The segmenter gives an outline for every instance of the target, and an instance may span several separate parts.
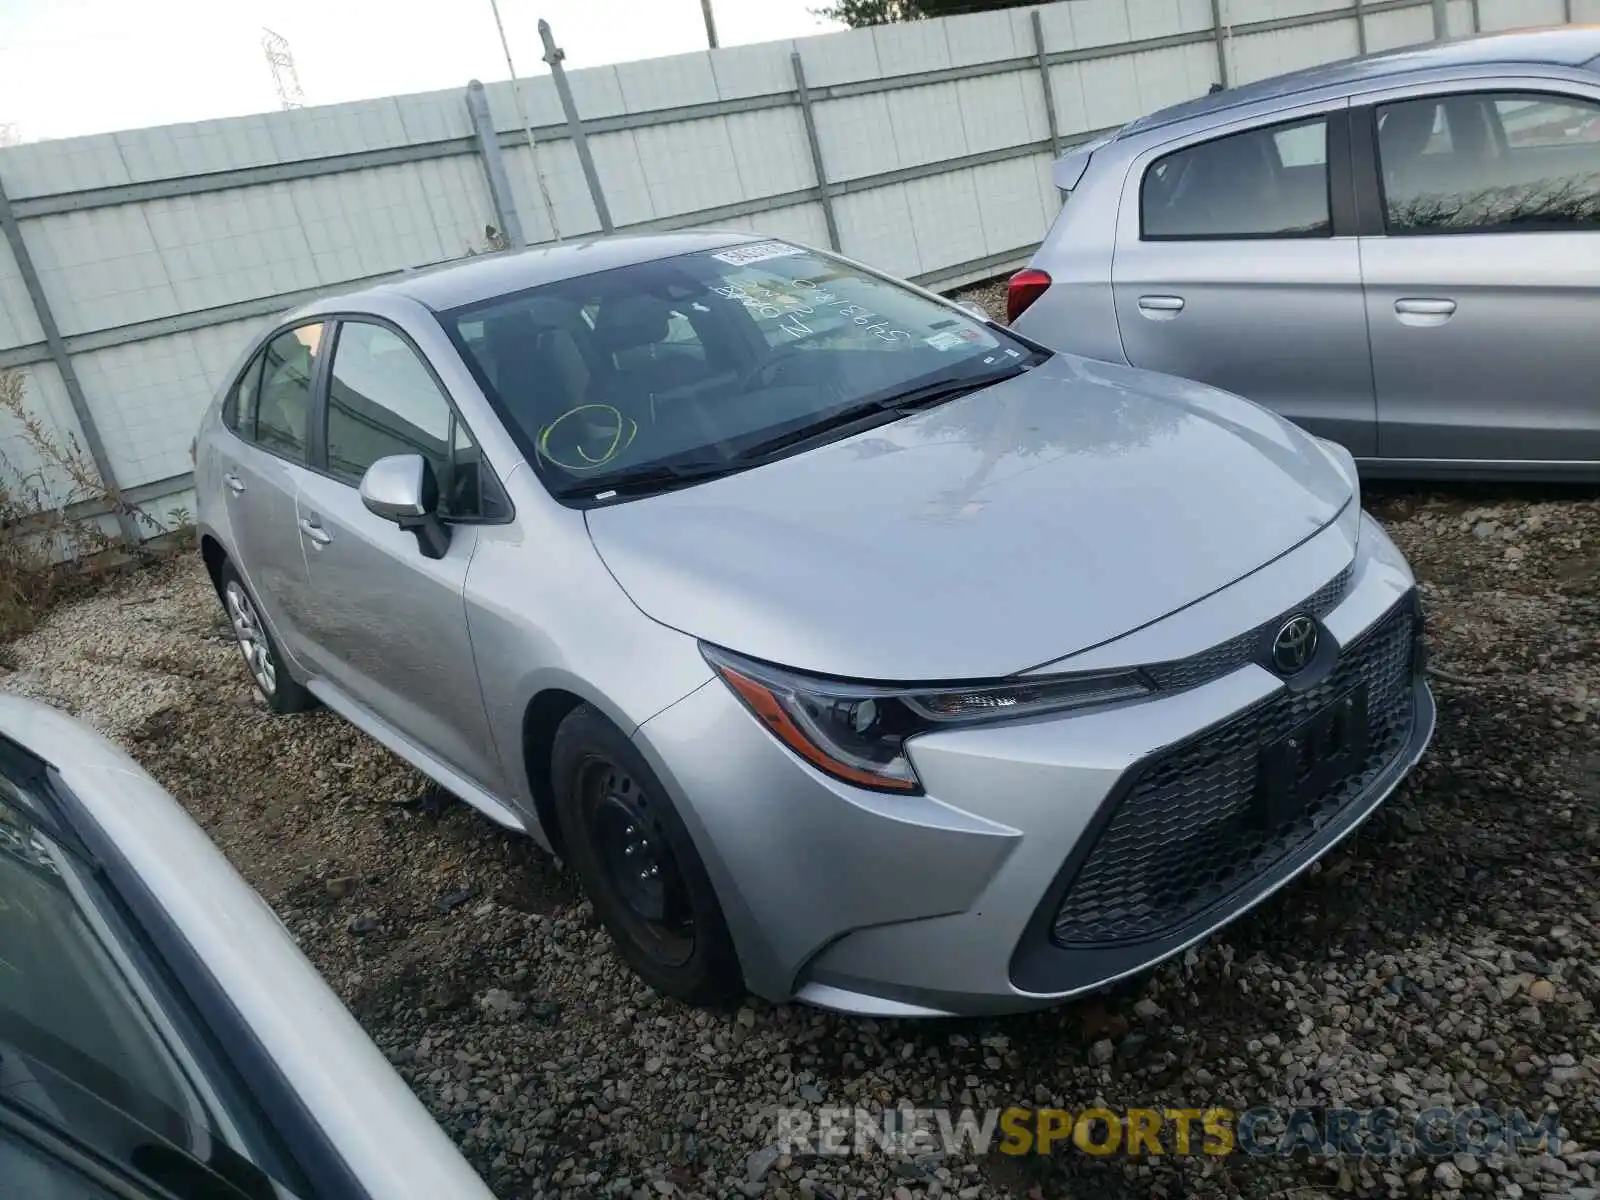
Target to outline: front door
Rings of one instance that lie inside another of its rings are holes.
[[[1600,396],[1594,347],[1600,285],[1600,89],[1530,80],[1472,83],[1473,90],[1383,98],[1354,116],[1369,124],[1378,159],[1372,208],[1382,215],[1361,247],[1377,397],[1380,451],[1384,458],[1465,463],[1600,462]]]
[[[1253,400],[1364,457],[1376,453],[1376,419],[1359,261],[1349,189],[1346,109],[1339,105],[1258,119],[1224,135],[1191,135],[1153,148],[1136,159],[1125,184],[1112,271],[1114,302],[1124,350],[1130,364],[1205,382]]]
[[[322,470],[309,472],[299,496],[299,526],[314,601],[305,623],[316,672],[414,744],[495,795],[503,792],[500,765],[489,730],[466,620],[464,586],[477,539],[478,475],[457,465],[474,455],[471,438],[411,342],[386,325],[345,320],[339,327],[319,433]],[[364,470],[380,457],[407,453],[426,456],[438,477],[452,540],[442,559],[422,555],[414,535],[368,512],[357,492]]]

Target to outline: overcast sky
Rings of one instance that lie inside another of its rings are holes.
[[[0,123],[15,123],[26,139],[41,139],[267,111],[279,107],[261,44],[263,25],[288,38],[308,105],[462,86],[471,78],[493,81],[507,75],[489,0],[0,0]],[[705,33],[699,0],[498,0],[517,70],[524,77],[545,71],[535,22],[548,19],[572,69],[705,48]],[[807,12],[826,0],[714,0],[719,40],[729,46],[824,32],[834,27]]]

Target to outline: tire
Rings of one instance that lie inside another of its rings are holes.
[[[557,814],[567,855],[621,957],[647,984],[662,993],[696,1006],[722,1006],[745,995],[741,969],[715,892],[694,844],[666,792],[635,745],[595,708],[580,704],[559,725],[552,748],[552,781]]]
[[[259,607],[231,562],[224,562],[219,572],[218,587],[220,597],[252,683],[273,712],[285,715],[305,711],[316,706],[316,699],[289,674],[282,655],[260,615]]]

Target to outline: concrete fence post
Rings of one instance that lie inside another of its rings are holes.
[[[833,205],[833,190],[828,178],[824,163],[811,100],[800,53],[796,51],[791,54],[792,68],[816,179],[830,247],[836,251],[842,249]]]
[[[1443,41],[1449,39],[1448,0],[1432,0],[1432,13],[1433,35],[1435,41]]]
[[[1573,23],[1573,0],[1563,0],[1563,20],[1565,24],[1569,24]]]
[[[471,80],[466,91],[466,102],[473,127],[477,151],[485,176],[498,228],[511,249],[522,249],[526,243],[500,144],[489,110],[485,88],[479,80]]]
[[[575,103],[563,66],[565,52],[556,46],[550,24],[545,19],[539,19],[538,28],[545,52],[542,60],[549,65],[569,129],[602,231],[609,234],[614,228],[603,190],[587,141],[586,132]]]
[[[41,329],[50,359],[57,368],[93,464],[106,491],[116,497],[119,489],[106,448],[88,405],[86,397],[9,200],[0,183],[0,228],[8,243]],[[131,549],[137,548],[142,541],[137,523],[123,504],[115,503],[113,507],[122,540]]]
[[[1225,40],[1225,29],[1222,11],[1222,0],[1211,0],[1211,8],[1213,35],[1219,81],[1224,89],[1230,85]]]
[[[1055,106],[1049,66],[1040,12],[1035,8],[1031,14],[1031,23],[1037,61],[1042,85],[1048,132],[1051,144],[1053,157],[1060,157],[1062,149],[1057,112]]]
[[[1475,34],[1481,32],[1482,25],[1479,0],[1470,0],[1470,10],[1472,25],[1472,32]]]

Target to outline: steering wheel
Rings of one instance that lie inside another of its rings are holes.
[[[638,435],[639,427],[635,421],[613,405],[590,403],[571,408],[544,426],[537,438],[537,451],[553,464],[570,472],[585,472],[605,467],[623,454]]]

